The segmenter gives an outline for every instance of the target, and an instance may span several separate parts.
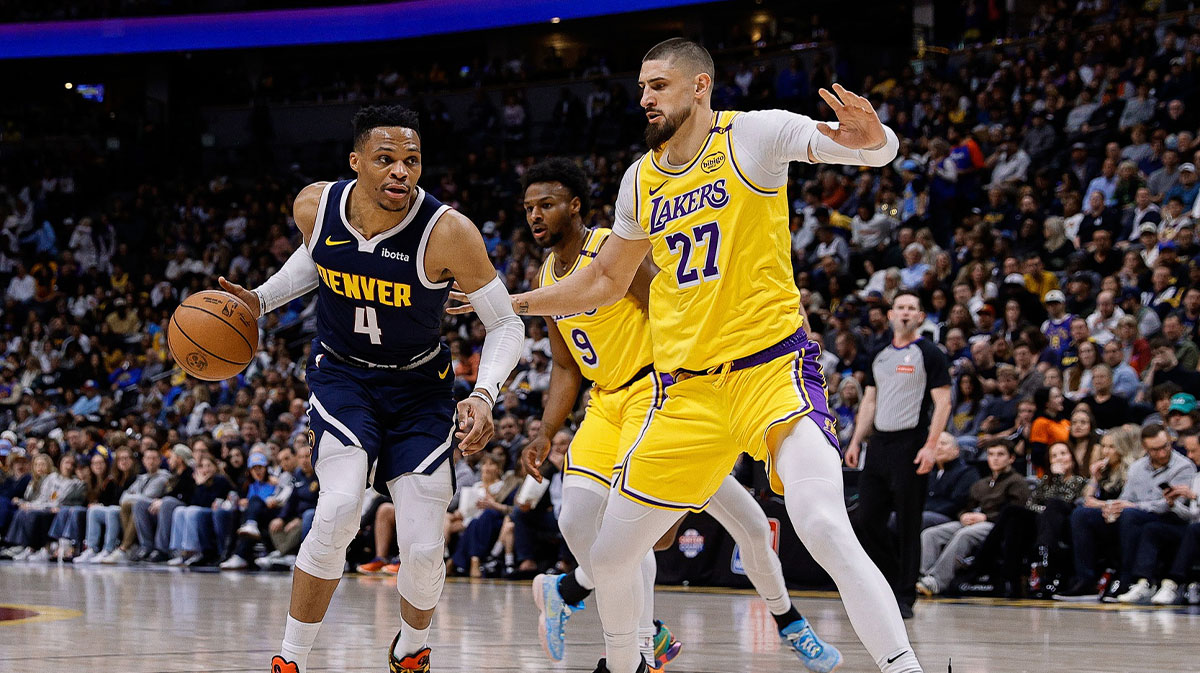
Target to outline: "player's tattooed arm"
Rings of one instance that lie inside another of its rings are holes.
[[[615,303],[627,293],[641,263],[651,248],[649,240],[628,240],[615,235],[610,236],[592,263],[553,285],[514,296],[514,310],[521,315],[572,315]]]

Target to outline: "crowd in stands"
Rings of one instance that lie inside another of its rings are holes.
[[[821,356],[842,439],[849,442],[872,354],[890,342],[886,307],[899,290],[917,290],[928,318],[921,332],[944,349],[952,361],[953,411],[930,480],[920,590],[927,594],[980,590],[1019,595],[1109,596],[1124,601],[1200,600],[1199,462],[1200,318],[1199,162],[1200,34],[1194,24],[1158,22],[1121,13],[1117,20],[1008,47],[974,48],[892,73],[879,71],[854,82],[903,141],[896,161],[880,170],[794,164],[788,187],[795,275]],[[165,343],[165,323],[178,302],[222,276],[255,287],[286,259],[299,238],[289,216],[291,196],[308,181],[301,174],[244,181],[216,175],[201,183],[145,178],[137,189],[98,200],[79,196],[98,190],[67,170],[9,184],[0,202],[0,286],[4,292],[0,373],[1,530],[9,557],[117,563],[136,560],[228,568],[285,567],[307,527],[319,488],[309,458],[304,375],[314,322],[310,295],[264,317],[260,351],[243,374],[226,382],[200,383],[176,369]],[[516,457],[537,433],[550,370],[545,324],[531,319],[523,359],[495,408],[497,435],[488,450],[455,462],[459,492],[445,518],[449,568],[461,574],[519,576],[572,562],[556,530],[562,459],[571,431],[555,435],[544,487],[535,489]],[[478,223],[497,271],[512,292],[527,291],[542,262],[519,209],[521,175],[539,156],[508,160],[487,149],[423,177],[422,186]],[[621,175],[640,150],[589,138],[571,150],[591,178],[589,226],[609,226]],[[365,511],[351,559],[363,572],[394,572],[394,506],[377,496]],[[717,107],[792,107],[778,77],[739,82],[735,64],[719,63]],[[462,395],[474,382],[484,328],[472,317],[447,317],[444,328]],[[443,134],[470,135],[475,126],[445,118]],[[570,117],[555,121],[566,135]]]

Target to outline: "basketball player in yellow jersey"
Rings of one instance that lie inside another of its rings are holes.
[[[715,113],[711,108],[713,65],[707,50],[687,40],[673,39],[657,45],[644,57],[639,79],[651,151],[626,171],[617,202],[614,232],[590,264],[557,283],[512,298],[518,314],[575,315],[615,302],[625,295],[647,251],[661,270],[651,284],[649,312],[656,369],[675,378],[645,429],[625,455],[590,556],[607,653],[597,672],[631,673],[647,666],[638,650],[638,622],[643,592],[636,569],[646,551],[686,511],[705,507],[742,450],[767,463],[773,487],[782,494],[798,536],[837,584],[851,623],[883,673],[920,673],[889,585],[857,541],[845,512],[839,452],[817,357],[819,349],[806,335],[791,267],[786,186],[789,161],[881,166],[894,158],[899,140],[880,123],[868,101],[836,85],[820,94],[839,118],[836,125],[781,111]]]
[[[546,652],[555,660],[563,659],[565,621],[592,590],[590,550],[595,541],[614,475],[620,468],[624,449],[632,446],[646,426],[650,411],[662,398],[661,379],[654,373],[647,307],[650,283],[656,271],[646,258],[637,271],[628,293],[614,304],[580,314],[547,318],[554,365],[540,434],[524,448],[523,457],[528,472],[540,478],[539,467],[549,451],[550,442],[572,410],[584,377],[594,382],[586,416],[568,449],[562,489],[563,503],[558,526],[580,565],[574,572],[559,576],[539,575],[533,582],[534,597],[540,612],[539,629]],[[726,475],[706,510],[730,532],[739,547],[747,576],[766,601],[781,633],[808,668],[816,673],[829,673],[842,661],[837,649],[821,641],[790,601],[778,556],[773,551],[770,526],[761,508],[736,480]],[[529,168],[524,177],[526,218],[536,243],[550,249],[537,285],[549,286],[588,266],[611,235],[611,229],[585,229],[580,213],[585,212],[589,184],[582,170],[570,160],[552,159]],[[656,560],[649,550],[642,558],[643,604],[639,626],[639,648],[651,668],[659,668],[676,656],[680,647],[662,623],[654,621],[653,598]]]

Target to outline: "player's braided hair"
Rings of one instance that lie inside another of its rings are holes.
[[[589,205],[589,183],[584,172],[574,161],[564,158],[551,158],[537,164],[527,170],[522,180],[522,189],[527,189],[530,185],[538,183],[558,182],[564,186],[573,197],[580,198],[580,215],[587,214]]]
[[[357,111],[352,120],[354,145],[357,149],[367,137],[372,129],[382,127],[401,127],[411,129],[420,137],[419,118],[417,113],[410,109],[399,105],[365,106]]]

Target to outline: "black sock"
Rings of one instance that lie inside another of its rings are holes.
[[[577,582],[574,571],[563,576],[558,586],[560,595],[564,602],[571,605],[576,604],[585,599],[593,591],[583,587]]]
[[[793,604],[787,612],[781,615],[773,615],[779,629],[781,630],[792,623],[801,619],[802,617]]]

